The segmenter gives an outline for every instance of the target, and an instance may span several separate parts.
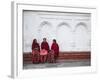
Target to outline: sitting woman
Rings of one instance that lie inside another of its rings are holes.
[[[42,63],[46,62],[47,56],[48,51],[44,49],[41,49],[40,54],[40,58]]]
[[[52,42],[51,50],[55,51],[54,52],[54,57],[56,63],[59,56],[59,46],[55,39],[53,39],[53,44]]]
[[[39,51],[40,53],[40,48],[39,44],[38,44],[36,39],[34,39],[32,45],[32,54],[33,54],[32,58],[32,62],[35,63],[39,63],[40,56]]]
[[[32,62],[35,63],[39,63],[40,57],[40,56],[39,52],[37,48],[34,48],[34,50],[32,50],[32,54],[33,54],[32,58]]]
[[[52,50],[50,50],[48,54],[48,59],[47,59],[49,63],[53,63],[54,61],[54,51]]]

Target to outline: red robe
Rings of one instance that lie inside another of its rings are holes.
[[[52,43],[51,50],[53,50],[56,56],[60,55],[59,54],[59,47],[57,43]]]
[[[49,46],[47,42],[42,42],[41,45],[41,49],[45,49],[45,50],[49,51]]]
[[[38,51],[40,51],[40,47],[38,43],[34,43],[33,41],[32,46],[32,50],[36,48],[38,48]]]

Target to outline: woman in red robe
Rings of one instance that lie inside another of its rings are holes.
[[[38,44],[36,39],[34,39],[32,45],[32,54],[33,54],[32,58],[32,62],[35,63],[39,63],[40,58],[39,51],[40,53],[40,48],[39,44]]]
[[[42,55],[40,56],[41,58],[41,62],[46,62],[47,58],[47,55],[49,51],[49,45],[47,41],[46,42],[46,38],[43,38],[43,42],[41,44],[41,48],[42,50],[46,50],[47,52],[47,54],[46,55]]]
[[[53,39],[53,44],[52,42],[51,50],[55,51],[54,52],[54,57],[55,63],[59,55],[59,46],[56,41],[57,40]]]
[[[43,42],[41,44],[41,49],[45,49],[45,50],[49,51],[49,45],[47,41],[46,42],[46,38],[43,38]]]
[[[33,50],[37,48],[37,49],[40,53],[40,49],[39,42],[38,44],[36,39],[34,39],[32,43],[32,50]]]

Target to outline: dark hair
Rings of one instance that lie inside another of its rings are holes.
[[[46,38],[43,38],[43,41],[45,39],[46,41]]]
[[[52,39],[54,40],[52,41],[56,43],[56,39]]]
[[[33,42],[33,43],[37,43],[36,42],[37,39],[34,39]]]

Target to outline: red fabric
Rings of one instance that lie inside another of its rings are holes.
[[[57,56],[59,53],[59,47],[57,43],[53,43],[51,47],[51,51],[52,49]]]
[[[40,51],[40,55],[47,55],[48,51],[47,53],[47,50],[43,49]]]
[[[45,50],[49,51],[49,46],[47,42],[42,42],[41,45],[41,49],[45,49]]]
[[[32,45],[32,50],[36,48],[38,48],[38,51],[40,51],[40,47],[38,43],[33,42]]]
[[[32,54],[33,54],[32,58],[32,62],[35,63],[39,63],[40,58],[39,55],[39,51],[37,50],[32,50]]]

